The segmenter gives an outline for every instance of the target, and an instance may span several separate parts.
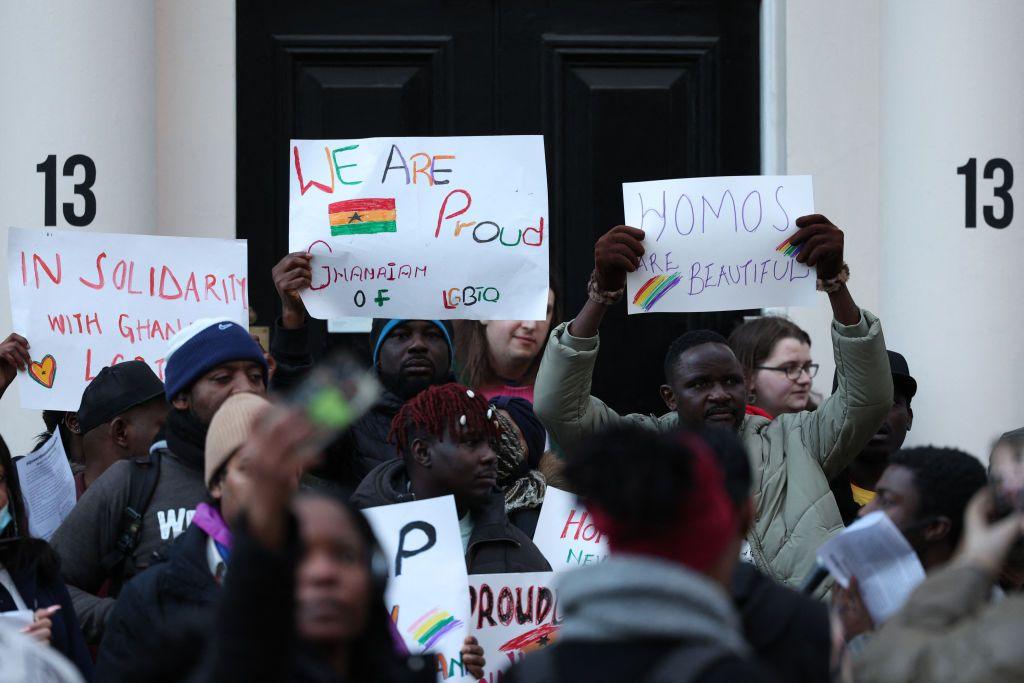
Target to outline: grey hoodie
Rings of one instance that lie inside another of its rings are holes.
[[[712,580],[679,564],[646,556],[613,553],[605,562],[561,575],[558,584],[559,610],[565,619],[559,634],[559,641],[616,642],[651,639],[671,639],[714,643],[742,657],[749,657],[750,650],[742,634],[740,619],[725,588]]]

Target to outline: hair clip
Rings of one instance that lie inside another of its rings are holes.
[[[467,426],[467,418],[465,415],[461,415],[459,420],[459,424],[464,427]]]
[[[467,389],[466,393],[469,398],[475,398],[475,394],[472,390],[468,389]]]
[[[492,419],[494,412],[492,408],[488,408],[488,410],[486,414],[486,418],[488,419]]]

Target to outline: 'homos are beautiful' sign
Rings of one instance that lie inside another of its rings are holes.
[[[812,269],[794,260],[796,250],[787,239],[796,232],[795,219],[813,213],[813,193],[811,176],[740,176],[649,181],[623,184],[624,216],[628,225],[645,230],[645,253],[637,270],[627,277],[627,309],[629,313],[718,311],[794,305],[814,304],[816,275]]]
[[[8,240],[8,273],[13,329],[28,340],[33,364],[17,379],[23,408],[78,411],[83,390],[103,367],[134,358],[147,361],[162,380],[168,340],[183,327],[202,317],[226,317],[248,327],[247,248],[245,240],[236,240],[33,230],[10,228]]]
[[[483,136],[477,137],[379,138],[352,140],[292,140],[290,159],[289,250],[312,253],[312,286],[301,295],[310,314],[316,318],[365,317],[444,319],[545,319],[547,302],[549,225],[544,150],[542,136]]]

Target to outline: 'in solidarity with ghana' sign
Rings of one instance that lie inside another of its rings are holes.
[[[628,313],[718,311],[794,305],[814,304],[816,275],[812,269],[794,260],[796,249],[787,240],[796,232],[795,219],[813,212],[813,190],[810,176],[742,176],[663,180],[622,184],[626,224],[645,230],[645,254],[637,271],[627,277]]]
[[[26,372],[19,373],[19,392],[23,408],[77,411],[84,389],[103,367],[134,359],[146,360],[162,381],[168,340],[183,327],[200,318],[223,317],[248,326],[247,244],[244,240],[174,237],[10,228],[7,263],[13,328],[29,340],[32,363]]]
[[[289,162],[290,189],[289,250],[312,253],[312,286],[301,294],[309,313],[316,318],[361,317],[461,319],[544,319],[548,287],[548,245],[547,186],[542,136],[497,136],[489,137],[384,138],[352,140],[292,140]]]

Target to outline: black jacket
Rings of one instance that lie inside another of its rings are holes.
[[[283,550],[273,551],[265,548],[247,533],[243,519],[235,529],[228,573],[210,644],[210,652],[202,675],[195,680],[223,683],[262,681],[302,683],[357,683],[344,681],[326,665],[321,656],[298,639],[295,626],[295,581],[296,567],[301,551],[296,524],[291,520],[288,539]],[[373,680],[390,683],[429,683],[436,680],[433,663],[422,657],[403,657],[396,654],[388,638],[385,651],[379,653],[386,669],[376,671]]]
[[[129,581],[122,590],[106,627],[97,662],[97,681],[121,681],[144,680],[139,676],[148,663],[162,659],[162,650],[167,647],[166,637],[176,631],[212,618],[221,588],[212,576],[207,558],[208,535],[198,527],[193,525],[168,548],[166,561],[155,564]]]
[[[472,511],[473,528],[466,557],[468,574],[550,571],[551,566],[526,534],[511,523],[505,511],[503,494],[495,489],[485,505]],[[370,473],[352,496],[351,503],[361,509],[416,500],[412,492],[404,460],[394,460],[377,467]]]
[[[739,562],[733,576],[732,589],[734,603],[741,616],[744,635],[761,662],[771,667],[779,680],[796,683],[828,682],[830,678],[831,633],[828,608],[825,604],[777,583],[746,562]]]
[[[35,562],[25,568],[18,570],[8,569],[12,580],[26,606],[30,609],[35,610],[59,604],[62,608],[51,616],[51,644],[54,649],[60,652],[76,666],[86,680],[91,680],[93,673],[92,660],[77,619],[70,595],[56,568],[52,572],[41,569],[39,563]],[[33,539],[32,543],[43,543]]]
[[[404,402],[402,398],[386,390],[372,410],[355,423],[350,429],[328,448],[323,463],[312,471],[315,476],[350,490],[355,489],[369,472],[382,463],[397,458],[396,445],[387,443],[392,421]],[[298,329],[284,329],[278,319],[271,347],[271,353],[278,364],[271,387],[275,391],[286,392],[298,385],[313,366],[314,360],[310,347],[310,336],[308,324]]]

